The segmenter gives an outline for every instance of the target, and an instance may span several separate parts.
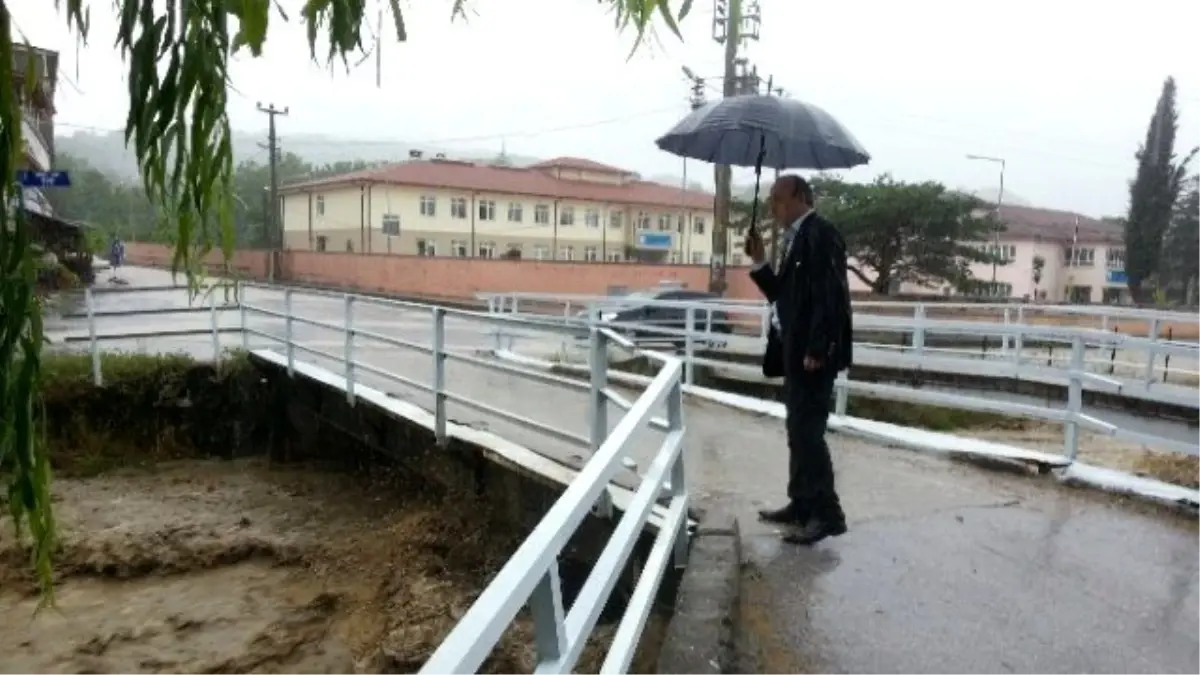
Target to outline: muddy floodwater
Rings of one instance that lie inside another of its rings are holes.
[[[55,489],[62,544],[57,560],[56,607],[35,613],[38,602],[25,554],[16,546],[9,522],[0,530],[0,672],[410,672],[416,670],[519,542],[521,535],[488,520],[487,509],[476,503],[436,496],[398,480],[298,466],[268,466],[264,459],[239,461],[184,461],[147,470],[115,472],[84,479],[56,479]],[[529,671],[533,664],[526,620],[509,631],[486,668],[500,672]]]

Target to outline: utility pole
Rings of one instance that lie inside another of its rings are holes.
[[[761,21],[761,13],[757,0],[751,0],[744,9],[742,0],[714,0],[713,39],[724,47],[723,97],[729,97],[744,93],[748,75],[745,59],[739,60],[738,50],[744,40],[758,40]],[[732,171],[729,165],[717,165],[714,170],[716,192],[714,208],[715,220],[712,230],[712,259],[710,263],[710,291],[722,295],[726,289],[725,271],[729,241],[727,229],[731,213],[732,189]],[[757,77],[756,68],[753,76]]]
[[[687,165],[687,158],[682,158],[681,205],[680,224],[683,229],[680,233],[680,254],[682,263],[689,263],[689,255],[692,251],[693,227],[693,219],[687,216],[690,210],[687,205],[688,180]],[[694,111],[705,105],[706,101],[705,89],[706,85],[705,79],[698,76],[687,66],[682,66],[683,74],[691,81],[690,93],[688,102],[691,110]],[[683,245],[686,238],[687,246]]]
[[[278,186],[278,173],[277,168],[279,156],[276,129],[276,117],[280,115],[287,116],[289,111],[286,106],[281,110],[276,108],[272,103],[265,106],[260,103],[256,103],[258,111],[267,114],[269,119],[268,138],[270,194],[270,206],[266,214],[268,237],[268,246],[271,250],[269,269],[269,280],[273,282],[275,275],[275,250],[282,248],[283,233],[279,217]]]

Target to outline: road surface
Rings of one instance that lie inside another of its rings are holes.
[[[892,449],[836,434],[830,438],[850,532],[810,550],[782,544],[775,529],[755,521],[757,508],[780,503],[786,466],[782,423],[707,402],[689,400],[684,411],[691,441],[686,454],[689,485],[701,510],[730,512],[740,519],[749,566],[743,620],[753,648],[742,655],[752,667],[775,672],[1200,672],[1196,522],[1123,503],[1116,499]],[[586,394],[453,363],[446,374],[451,390],[587,436]],[[563,462],[581,465],[588,451],[460,406],[450,405],[450,418],[489,429]],[[432,367],[428,357],[393,347],[359,348],[358,358],[427,383]],[[421,312],[401,313],[384,309],[359,313],[375,330],[417,341],[427,340]],[[457,320],[447,327],[447,343],[460,349],[491,345],[486,326]],[[337,300],[305,299],[300,311],[335,323],[343,311]],[[645,467],[662,435],[645,429],[634,440],[630,456]],[[339,353],[340,337],[322,330],[297,328],[299,341]],[[429,408],[430,394],[366,377],[368,383]],[[281,308],[282,298],[257,290],[249,302]],[[154,271],[125,270],[136,283],[162,283]],[[281,334],[280,321],[252,316],[251,326]],[[181,343],[200,354],[211,353],[211,340],[201,337]],[[182,326],[182,320],[157,317],[136,324]],[[108,296],[98,302],[127,305],[135,296]],[[170,348],[170,342],[144,343],[146,349]],[[610,423],[615,423],[620,411],[610,408]],[[322,365],[321,358],[299,357]]]

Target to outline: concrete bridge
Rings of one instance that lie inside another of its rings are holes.
[[[772,672],[1195,672],[1200,669],[1197,534],[1194,522],[1097,492],[1065,489],[1055,481],[986,470],[942,456],[896,449],[847,422],[830,439],[850,533],[809,550],[782,544],[775,529],[757,522],[754,511],[781,499],[786,462],[784,427],[778,420],[694,394],[685,397],[687,482],[692,505],[701,515],[678,624],[668,642],[678,671],[711,672],[718,668]],[[590,392],[547,377],[537,382],[458,361],[445,367],[447,387],[472,400],[560,431],[555,435],[481,411],[481,406],[448,400],[446,413],[458,435],[481,429],[564,468],[580,471],[588,460]],[[221,328],[219,346],[242,345],[237,311],[177,315],[165,310],[187,306],[179,291],[150,295],[96,294],[95,312],[129,309],[134,297],[142,309],[162,308],[163,314],[97,320],[97,335],[144,333],[146,338],[103,344],[106,348],[181,349],[211,355],[212,336],[150,337],[156,331]],[[281,337],[289,331],[295,346],[295,376],[337,380],[343,338],[328,329],[248,312],[249,348],[279,362]],[[434,339],[428,312],[363,305],[355,308],[355,327],[423,345]],[[337,297],[285,296],[280,290],[250,289],[241,300],[248,305],[337,324],[345,307]],[[433,376],[429,356],[361,339],[355,346],[356,359],[382,370],[428,384]],[[613,481],[633,491],[663,442],[663,433],[648,429],[632,438],[627,465]],[[486,327],[461,318],[446,319],[445,348],[468,354],[491,346]],[[430,395],[376,374],[360,370],[358,383],[427,410]],[[168,283],[167,274],[132,268],[123,272],[137,287]],[[723,635],[714,628],[717,610],[735,617],[736,636]],[[79,321],[50,326],[58,336],[86,335]],[[623,411],[609,404],[609,431]],[[736,537],[725,528],[736,519]]]

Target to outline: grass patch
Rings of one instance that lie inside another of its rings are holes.
[[[102,386],[94,385],[90,354],[53,354],[43,357],[42,421],[54,471],[68,476],[92,475],[115,468],[144,466],[165,460],[204,456],[230,456],[266,427],[266,388],[250,361],[239,353],[222,363],[220,369],[182,354],[105,353],[101,358]]]
[[[1194,489],[1200,488],[1200,458],[1187,455],[1142,450],[1138,452],[1133,464],[1135,474]]]

